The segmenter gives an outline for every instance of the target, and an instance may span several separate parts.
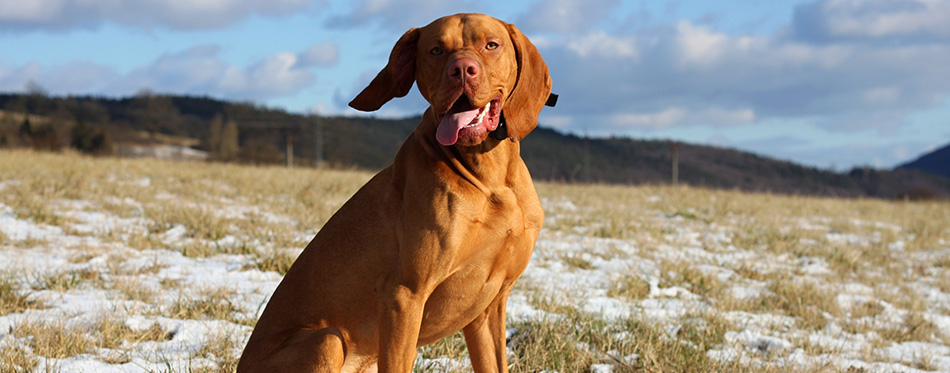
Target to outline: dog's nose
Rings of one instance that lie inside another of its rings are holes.
[[[459,58],[451,62],[447,68],[447,72],[450,78],[456,79],[462,81],[477,78],[480,72],[480,68],[475,60],[471,58],[463,57],[465,58]]]

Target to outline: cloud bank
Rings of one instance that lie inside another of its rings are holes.
[[[317,78],[310,67],[335,65],[339,58],[339,47],[331,42],[312,45],[300,53],[283,52],[270,55],[248,66],[237,66],[229,64],[220,56],[220,47],[213,45],[199,45],[182,51],[164,54],[146,66],[135,69],[125,74],[118,73],[113,67],[89,63],[76,62],[61,66],[43,66],[34,62],[22,66],[8,67],[0,64],[0,91],[20,91],[30,81],[36,82],[54,94],[83,94],[130,95],[144,88],[163,93],[206,95],[228,99],[260,101],[294,94],[314,84]]]
[[[627,127],[663,128],[694,125],[731,125],[771,119],[807,119],[834,132],[873,129],[886,133],[898,129],[909,114],[939,105],[950,95],[950,43],[946,43],[950,22],[935,21],[950,19],[950,2],[941,0],[891,1],[851,1],[825,0],[799,6],[790,25],[767,36],[732,35],[689,21],[654,29],[628,33],[594,30],[541,38],[536,41],[552,71],[556,88],[563,96],[561,111],[569,111],[586,121],[593,119],[609,125],[605,132],[618,132]],[[581,24],[577,30],[589,29]]]
[[[185,30],[221,28],[243,20],[252,15],[268,17],[281,16],[306,9],[314,0],[270,0],[266,1],[248,0],[119,0],[0,0],[0,29],[17,30],[66,30],[76,28],[93,28],[106,22],[110,22],[132,28],[142,28],[147,29],[157,27]]]

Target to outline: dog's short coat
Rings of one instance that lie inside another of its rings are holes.
[[[536,127],[538,115],[550,93],[551,81],[547,68],[535,46],[514,26],[482,14],[458,14],[438,19],[427,26],[409,30],[396,42],[387,65],[349,105],[357,109],[372,112],[393,98],[406,95],[414,83],[431,106],[396,155],[393,165],[376,174],[330,219],[301,254],[274,293],[248,341],[238,367],[238,372],[411,372],[418,346],[431,343],[462,329],[475,372],[506,372],[505,309],[510,289],[526,267],[543,222],[543,212],[530,175],[521,158],[519,141]],[[507,137],[489,136],[493,131],[507,131]]]

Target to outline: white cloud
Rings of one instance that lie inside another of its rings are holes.
[[[175,29],[208,29],[224,27],[242,20],[251,15],[270,16],[281,16],[305,9],[315,0],[271,0],[267,1],[249,0],[59,0],[0,0],[0,29],[62,29],[94,27],[105,22],[110,22],[136,28],[144,28],[163,27]]]
[[[684,62],[703,65],[716,64],[726,51],[730,40],[725,34],[713,32],[707,29],[693,25],[685,21],[681,21],[677,26],[677,36],[676,43],[683,58]]]
[[[620,127],[625,126],[663,128],[669,127],[677,124],[681,124],[686,116],[686,110],[679,107],[671,107],[658,112],[644,113],[626,113],[613,115],[610,122],[614,126]]]
[[[337,64],[339,60],[339,46],[332,42],[328,41],[326,42],[312,45],[298,56],[298,61],[301,66],[332,66]]]
[[[575,39],[567,43],[567,48],[571,50],[582,57],[613,58],[624,58],[637,59],[639,52],[636,43],[636,37],[614,37],[609,35],[602,31],[595,31],[591,33]]]
[[[310,85],[315,81],[315,77],[310,71],[297,68],[297,56],[292,53],[279,53],[268,57],[261,62],[247,71],[246,86],[231,90],[234,94],[252,97],[257,95],[270,96],[279,96],[294,92]]]
[[[900,95],[901,91],[900,88],[894,87],[877,87],[865,90],[862,94],[862,98],[869,104],[886,104],[896,102],[900,99]]]
[[[695,114],[695,122],[701,124],[713,124],[721,126],[729,126],[753,123],[756,119],[755,111],[752,109],[735,109],[731,110],[718,107],[714,107]]]
[[[180,53],[162,56],[150,65],[137,69],[121,79],[111,90],[116,94],[123,94],[145,87],[161,92],[220,95],[229,98],[258,100],[282,96],[294,93],[312,84],[316,78],[308,69],[298,66],[298,58],[296,54],[287,52],[278,53],[267,57],[255,64],[245,68],[229,65],[219,57],[220,48],[216,46],[197,46]]]
[[[824,0],[808,3],[797,7],[793,24],[793,32],[798,37],[819,41],[841,41],[892,42],[897,39],[906,42],[918,42],[947,41],[950,37],[950,0]]]
[[[81,92],[88,92],[92,89],[101,88],[101,83],[115,78],[117,75],[111,67],[85,62],[74,62],[58,66],[45,67],[35,62],[30,62],[21,66],[15,67],[6,67],[0,63],[0,91],[22,91],[29,81],[36,82],[53,93],[58,94]]]
[[[536,2],[517,22],[518,27],[527,32],[546,31],[573,33],[571,32],[585,33],[593,31],[598,23],[602,21],[613,11],[617,8],[619,0],[589,0],[585,1],[567,0],[545,0]]]
[[[434,20],[446,15],[465,12],[478,12],[485,7],[476,1],[468,0],[447,1],[439,0],[363,0],[350,11],[342,15],[332,17],[327,21],[327,26],[335,28],[353,28],[362,27],[368,24],[377,24],[391,30],[404,31],[412,27],[420,27],[428,24]]]
[[[607,124],[616,128],[631,127],[661,129],[677,126],[692,125],[703,125],[732,126],[753,123],[755,119],[755,112],[750,109],[726,109],[718,107],[702,108],[669,107],[659,111],[643,113],[618,113],[611,116]]]
[[[900,130],[910,114],[941,104],[950,94],[950,63],[950,43],[879,43],[817,42],[787,37],[782,31],[772,35],[733,35],[683,20],[675,26],[638,31],[624,36],[597,31],[579,35],[567,34],[558,39],[548,34],[540,47],[554,79],[554,90],[564,97],[557,110],[563,115],[584,115],[597,122],[658,129],[695,124],[725,125],[772,119],[805,119],[832,131],[876,131],[890,134]],[[636,51],[623,58],[615,58],[606,52]]]
[[[550,112],[541,111],[543,112],[539,118],[539,123],[541,123],[547,127],[552,127],[558,129],[566,129],[574,123],[574,117],[569,115],[565,115],[549,114]]]

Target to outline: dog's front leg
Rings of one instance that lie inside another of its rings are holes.
[[[425,302],[425,295],[420,289],[402,285],[395,285],[387,292],[382,301],[379,328],[379,338],[380,356],[378,366],[380,372],[411,372],[417,353],[417,346]]]
[[[506,349],[506,330],[505,326],[506,316],[506,307],[508,292],[504,291],[489,305],[485,312],[468,325],[463,328],[463,332],[474,372],[481,373],[491,373],[508,372]]]

